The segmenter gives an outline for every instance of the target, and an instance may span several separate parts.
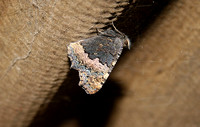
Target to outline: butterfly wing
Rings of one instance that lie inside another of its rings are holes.
[[[68,55],[71,61],[71,68],[78,70],[80,79],[79,86],[81,86],[85,90],[87,94],[93,94],[100,90],[107,79],[122,52],[124,40],[118,37],[100,35],[98,36],[97,36],[76,42],[72,43],[68,46]]]

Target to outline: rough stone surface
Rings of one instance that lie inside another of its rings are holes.
[[[199,61],[200,57],[200,15],[200,0],[172,0],[163,10],[161,2],[169,0],[156,0],[152,1],[146,0],[134,4],[135,1],[128,1],[129,3],[121,1],[114,2],[111,0],[90,0],[84,1],[80,0],[66,1],[41,1],[12,0],[8,1],[0,1],[0,110],[0,126],[7,127],[20,127],[29,125],[34,126],[71,126],[76,127],[85,126],[89,127],[94,125],[112,127],[142,127],[146,126],[151,127],[198,127],[200,114],[199,110],[200,104],[200,90],[199,85],[200,65]],[[88,96],[77,86],[79,79],[77,73],[68,70],[69,66],[67,58],[66,44],[94,35],[95,28],[102,28],[108,25],[113,19],[109,17],[124,14],[115,22],[115,26],[129,37],[134,43],[130,51],[123,53],[106,84],[99,93],[93,96]],[[147,24],[146,20],[151,20],[141,33],[138,29]],[[156,7],[160,9],[153,11]]]

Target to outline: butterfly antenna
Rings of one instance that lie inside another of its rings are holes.
[[[112,25],[115,30],[116,31],[122,35],[125,36],[125,35],[116,28],[112,20]]]
[[[98,29],[96,28],[97,35],[102,34],[104,33],[102,32]]]
[[[116,31],[120,34],[124,36],[127,42],[127,46],[130,51],[131,45],[131,43],[128,37],[117,29],[114,24],[112,20],[112,25],[115,30]]]

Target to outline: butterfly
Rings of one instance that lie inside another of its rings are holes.
[[[80,79],[79,84],[85,91],[88,94],[94,94],[100,90],[105,82],[109,76],[122,52],[122,51],[124,47],[128,47],[129,50],[131,45],[129,38],[123,33],[116,29],[116,27],[112,23],[114,30],[110,29],[108,29],[102,32],[98,31],[98,33],[96,36],[89,38],[70,43],[67,47],[68,55],[71,61],[71,68],[78,70]]]

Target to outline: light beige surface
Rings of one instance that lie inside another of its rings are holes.
[[[132,50],[126,53],[112,74],[112,78],[122,83],[124,88],[125,95],[118,102],[114,110],[108,126],[111,127],[123,127],[121,126],[131,127],[196,127],[200,126],[200,113],[199,109],[200,105],[200,38],[200,1],[198,0],[191,1],[185,0],[174,2],[166,8],[139,40]]]
[[[66,77],[69,68],[66,47],[67,44],[73,41],[88,37],[88,33],[94,31],[93,27],[95,22],[104,22],[94,27],[101,28],[109,21],[110,13],[122,10],[121,8],[115,8],[118,4],[122,5],[128,2],[121,3],[117,3],[114,1],[100,1],[90,0],[84,1],[80,0],[72,1],[59,1],[55,0],[45,1],[12,0],[8,1],[1,0],[0,3],[0,118],[0,126],[5,127],[15,126],[16,127],[20,127],[29,125],[33,118],[40,109],[45,109],[45,107],[57,91],[63,81]]]

